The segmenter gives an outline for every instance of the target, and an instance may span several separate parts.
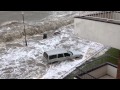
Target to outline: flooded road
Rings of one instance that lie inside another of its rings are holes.
[[[21,11],[0,11],[0,24],[1,24],[8,21],[21,21],[22,19]],[[25,20],[28,21],[38,21],[50,15],[50,11],[24,11]]]

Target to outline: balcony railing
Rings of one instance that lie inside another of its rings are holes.
[[[104,74],[105,66],[107,66],[108,65],[113,67],[116,68],[117,68],[117,66],[111,63],[107,62],[106,62],[102,64],[97,66],[94,68],[86,72],[85,72],[80,69],[79,70],[79,74],[76,76],[74,76],[78,79],[99,79],[101,77],[102,76],[103,77],[103,72]],[[107,73],[109,77],[110,75],[110,77],[115,79],[115,76],[110,73],[108,74],[106,70],[106,74],[104,75],[107,75]],[[104,69],[103,71],[97,71],[95,70],[102,70],[100,68]],[[98,75],[97,74],[99,72],[100,73],[101,72],[100,76]],[[108,68],[112,70],[114,69],[112,68]],[[93,74],[95,74],[96,72],[96,75]],[[91,74],[91,72],[92,72],[92,73]],[[114,73],[115,75],[115,72]],[[102,74],[102,75],[101,75],[101,74]],[[98,77],[99,77],[99,78],[98,78]]]
[[[88,19],[92,20],[105,22],[117,24],[120,24],[120,11],[97,11],[89,12],[91,11],[86,11],[82,14],[78,14],[80,15],[75,17],[77,18],[81,17],[80,18]]]
[[[74,76],[78,79],[98,79],[93,76],[89,74],[78,68],[79,72],[80,73],[76,76]]]
[[[98,68],[105,65],[106,64],[108,64],[108,62],[112,63],[114,63],[110,61],[110,59],[114,60],[118,60],[119,59],[115,57],[108,54],[105,54],[101,56],[96,58],[93,58],[87,61],[87,62],[76,68],[76,70],[71,73],[71,74],[66,77],[68,80],[70,76],[70,78],[76,77],[78,79],[99,79],[89,74],[89,72],[93,71]]]
[[[119,60],[119,59],[115,57],[108,54],[105,54],[97,58],[93,58],[90,60],[89,60],[85,63],[79,67],[78,68],[85,72],[87,72],[94,69],[95,68],[99,66],[104,63],[109,62],[114,63],[109,60],[112,59],[112,61],[115,60]]]
[[[65,79],[75,79],[73,78],[78,79],[98,79],[93,76],[89,74],[78,68],[76,68],[76,70],[71,73],[71,74],[64,78]],[[79,72],[79,73],[78,74],[78,72]]]

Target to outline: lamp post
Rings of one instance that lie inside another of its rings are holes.
[[[25,26],[24,19],[24,12],[22,12],[22,16],[24,29],[25,41],[25,45],[27,46],[26,34]]]

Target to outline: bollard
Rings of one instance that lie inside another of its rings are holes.
[[[47,34],[45,34],[47,33],[43,34],[43,39],[46,39],[47,38]]]

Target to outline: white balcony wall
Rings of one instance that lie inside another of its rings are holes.
[[[106,45],[119,49],[120,49],[120,25],[109,23],[97,21],[85,19],[79,18],[75,18],[74,21],[74,28],[75,26],[74,32],[75,34],[84,39],[86,39],[92,41],[93,41]]]

